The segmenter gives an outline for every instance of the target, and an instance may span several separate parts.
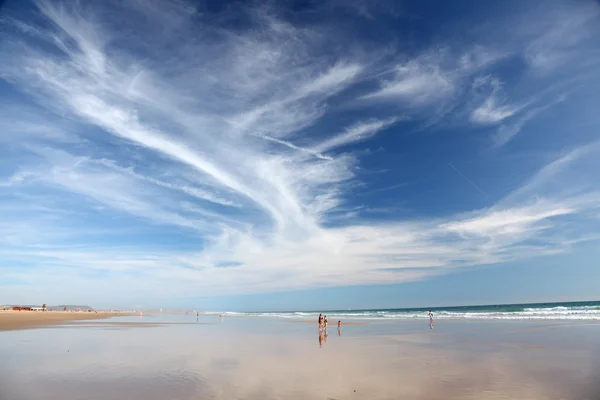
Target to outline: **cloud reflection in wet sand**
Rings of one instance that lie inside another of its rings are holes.
[[[0,333],[0,353],[5,361],[0,367],[0,397],[4,400],[53,399],[134,399],[156,400],[163,399],[343,399],[352,398],[389,399],[400,397],[410,399],[488,399],[499,398],[540,399],[587,398],[572,393],[591,393],[596,362],[583,341],[581,347],[559,346],[561,340],[573,334],[575,329],[599,329],[591,325],[558,329],[519,330],[518,335],[502,324],[473,333],[471,324],[465,323],[452,331],[416,332],[405,329],[405,324],[388,324],[383,327],[346,327],[343,337],[337,336],[335,329],[330,329],[328,340],[319,345],[314,327],[265,320],[264,327],[245,329],[240,321],[215,325],[177,325],[135,329],[105,330],[100,327],[49,329]],[[368,336],[361,334],[369,330],[379,332]]]

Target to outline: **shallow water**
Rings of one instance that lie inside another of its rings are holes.
[[[195,315],[151,315],[90,321],[32,330],[0,332],[0,400],[69,399],[329,399],[438,399],[442,398],[599,399],[595,386],[600,376],[600,325],[587,323],[561,324],[522,322],[495,322],[437,321],[434,331],[421,321],[385,322],[343,327],[339,336],[335,326],[328,328],[328,335],[320,338],[315,325],[278,319],[200,317],[197,324]]]

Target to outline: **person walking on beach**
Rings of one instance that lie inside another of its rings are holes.
[[[341,321],[338,320],[337,328],[338,334],[338,336],[341,336]]]
[[[328,322],[327,317],[328,316],[324,316],[323,321],[325,330],[326,329],[327,329]]]
[[[429,311],[430,327],[430,329],[433,329],[434,324],[433,319],[433,315],[432,311]]]
[[[318,321],[319,329],[321,329],[323,325],[323,318],[322,314],[319,314]]]

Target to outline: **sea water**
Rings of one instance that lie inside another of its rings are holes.
[[[428,319],[428,312],[432,310],[435,319],[468,319],[491,320],[594,320],[600,321],[600,302],[566,302],[562,303],[542,303],[499,305],[460,306],[452,307],[412,308],[377,309],[312,311],[255,312],[222,311],[214,313],[229,316],[264,317],[292,319],[314,319],[316,314],[323,313],[327,315],[330,325],[338,320],[416,319]]]

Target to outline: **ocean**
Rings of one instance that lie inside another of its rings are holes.
[[[450,319],[459,320],[464,319],[493,320],[600,320],[600,301],[587,302],[538,303],[498,305],[458,306],[448,307],[416,308],[374,309],[350,310],[322,310],[300,311],[262,312],[236,312],[230,311],[210,313],[228,316],[263,317],[279,318],[312,319],[320,313],[326,314],[331,322],[344,319],[360,320],[405,319],[428,319],[428,312],[432,311],[435,319]]]

